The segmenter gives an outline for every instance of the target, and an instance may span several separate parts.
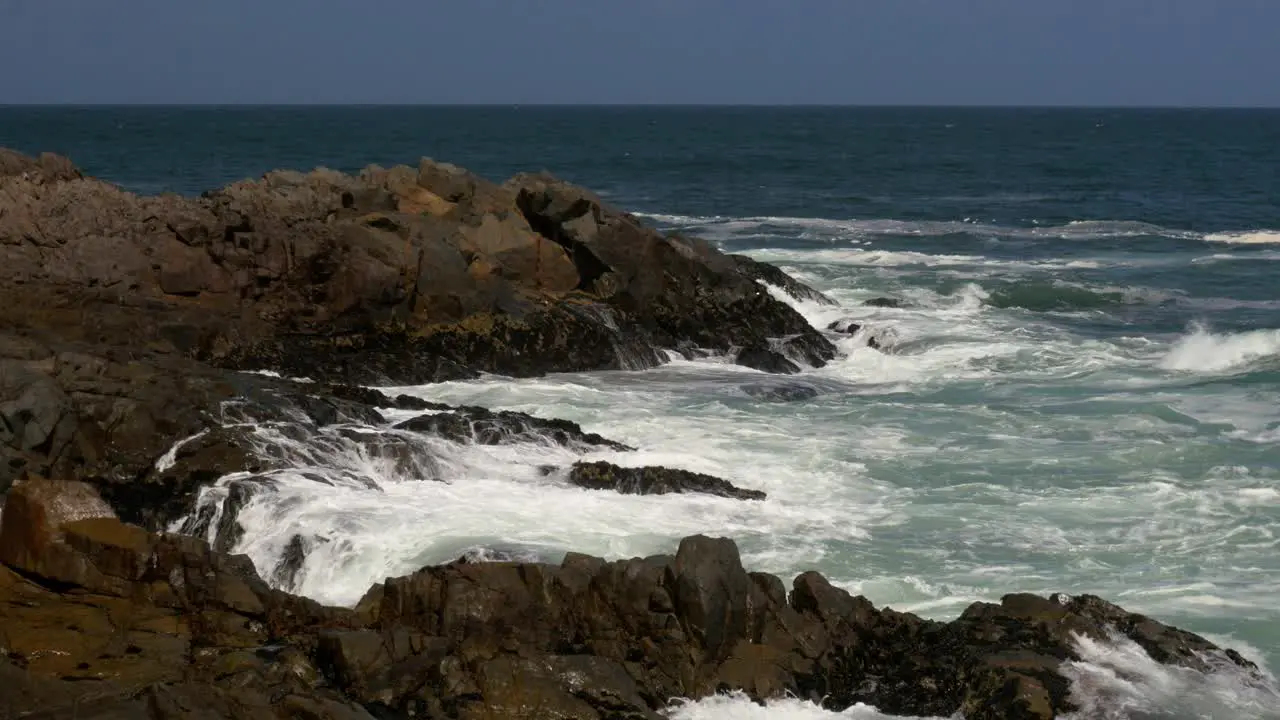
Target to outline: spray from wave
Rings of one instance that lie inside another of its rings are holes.
[[[1059,671],[1071,682],[1071,701],[1079,710],[1059,720],[1129,720],[1163,718],[1174,720],[1208,718],[1228,718],[1249,719],[1280,718],[1280,690],[1265,672],[1255,675],[1247,673],[1226,658],[1205,657],[1206,671],[1161,664],[1153,659],[1137,644],[1117,634],[1106,641],[1077,636],[1076,650],[1081,659],[1065,663]]]
[[[1212,333],[1203,326],[1194,326],[1191,333],[1179,339],[1160,362],[1161,369],[1188,372],[1221,372],[1249,367],[1260,362],[1280,357],[1280,330],[1269,329],[1223,334]]]
[[[679,701],[673,705],[667,716],[672,720],[833,720],[838,718],[848,720],[930,720],[926,718],[912,718],[884,714],[872,707],[860,704],[838,713],[826,710],[814,704],[796,699],[777,699],[762,705],[754,702],[741,692],[715,696],[697,702]]]

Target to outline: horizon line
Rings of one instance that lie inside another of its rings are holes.
[[[1030,110],[1280,110],[1280,105],[1197,105],[1155,104],[1151,105],[1077,104],[1000,104],[801,103],[606,103],[486,102],[468,103],[294,102],[272,103],[250,102],[52,102],[8,103],[0,102],[0,109],[115,109],[122,108],[185,109],[329,109],[340,108],[363,109],[500,109],[540,108],[544,109],[837,109]]]

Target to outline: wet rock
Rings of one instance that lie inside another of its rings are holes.
[[[623,468],[606,462],[576,463],[570,471],[569,482],[580,487],[597,490],[612,490],[625,494],[650,495],[676,493],[700,493],[745,500],[762,500],[767,497],[765,492],[738,488],[728,481],[712,476],[683,470],[660,467]]]
[[[793,278],[774,265],[756,260],[744,255],[731,255],[742,273],[754,280],[777,287],[793,298],[799,300],[816,302],[823,305],[834,306],[835,302],[819,291]]]
[[[125,520],[155,530],[163,529],[192,510],[201,488],[211,485],[224,476],[236,473],[256,473],[264,470],[268,462],[257,455],[247,428],[216,428],[190,437],[159,458],[153,467],[139,477],[115,481],[99,480],[96,484],[102,494]],[[186,531],[203,536],[208,527],[191,527]]]
[[[740,268],[739,262],[700,239],[660,235],[631,216],[613,209],[592,193],[545,175],[522,175],[512,179],[505,186],[517,193],[517,205],[534,230],[564,247],[577,267],[581,280],[578,290],[598,298],[641,329],[652,344],[675,349],[683,342],[716,350],[766,343],[768,338],[808,333],[818,335],[793,308],[779,301]],[[821,354],[813,359],[819,365],[834,356],[834,350],[819,334],[813,342]]]
[[[317,536],[304,536],[300,534],[294,534],[290,539],[279,561],[271,572],[271,579],[273,586],[287,591],[294,591],[298,586],[298,577],[302,570],[310,552],[318,546],[329,543],[330,539]]]
[[[783,374],[794,374],[800,372],[800,367],[781,353],[765,345],[754,345],[740,350],[735,359],[737,364],[770,373]]]
[[[1107,642],[1118,632],[1161,661],[1201,669],[1231,667],[1261,683],[1254,665],[1199,638],[1091,597],[1008,595],[998,604],[974,604],[952,623],[941,623],[883,609],[834,587],[816,572],[796,577],[789,597],[778,577],[744,571],[737,548],[730,540],[696,536],[682,540],[676,554],[610,562],[570,552],[559,565],[514,562],[456,563],[428,568],[374,587],[354,612],[323,607],[267,588],[245,558],[218,554],[190,537],[152,534],[108,516],[89,486],[45,481],[18,484],[0,522],[0,627],[4,627],[0,679],[6,711],[19,714],[78,706],[82,717],[148,716],[229,718],[312,717],[515,717],[536,708],[565,717],[656,718],[672,699],[739,690],[760,701],[787,695],[811,700],[836,713],[861,702],[893,714],[1048,719],[1072,711],[1070,686],[1058,668],[1078,657],[1078,637]],[[91,679],[95,694],[81,691]]]
[[[853,335],[861,331],[863,326],[849,319],[841,319],[828,324],[827,329],[839,333]]]
[[[855,335],[863,331],[866,327],[848,319],[844,319],[833,322],[826,329],[836,332],[851,335]],[[873,349],[880,350],[884,349],[885,343],[880,334],[869,332],[866,335],[866,342],[867,346]]]
[[[821,392],[815,387],[810,385],[794,383],[772,385],[768,384],[751,384],[742,386],[742,390],[750,397],[762,400],[778,402],[796,402],[811,399],[818,396]]]
[[[452,411],[420,416],[396,425],[395,429],[435,435],[455,442],[494,445],[522,442],[548,442],[572,448],[586,449],[603,447],[616,450],[631,450],[632,448],[605,438],[597,434],[584,432],[578,424],[567,420],[538,418],[524,413],[508,411],[495,412],[479,407],[461,407]]]
[[[374,388],[338,385],[325,387],[320,394],[325,397],[337,398],[362,404],[371,408],[387,407],[403,410],[431,410],[438,411],[450,410],[454,408],[446,404],[429,401],[409,395],[401,394],[393,396]]]
[[[7,496],[0,525],[0,562],[18,570],[39,575],[54,581],[66,583],[85,582],[92,569],[85,566],[66,543],[63,527],[69,523],[98,518],[115,518],[115,514],[92,486],[80,482],[33,479],[17,483]]]
[[[864,306],[884,308],[899,308],[904,307],[903,301],[895,298],[879,297],[862,301]]]

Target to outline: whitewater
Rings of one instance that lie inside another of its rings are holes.
[[[414,446],[411,462],[373,455],[351,432],[395,436],[391,425],[417,413],[389,410],[387,427],[334,427],[307,439],[246,417],[265,453],[288,459],[289,468],[272,473],[273,490],[254,496],[238,517],[247,532],[237,546],[268,576],[296,533],[307,539],[307,561],[288,589],[331,603],[351,605],[373,582],[460,557],[557,562],[569,550],[620,558],[669,552],[683,535],[704,533],[735,538],[748,568],[789,576],[812,568],[876,603],[941,619],[954,618],[967,604],[1015,591],[1094,593],[1239,650],[1265,668],[1280,659],[1280,554],[1280,327],[1242,327],[1257,316],[1276,317],[1274,301],[1200,293],[1155,279],[1276,259],[1257,243],[1239,243],[1222,258],[1209,237],[1182,237],[1179,252],[1141,254],[1115,240],[1159,231],[1132,223],[1091,223],[1070,232],[1009,232],[1023,242],[1086,245],[1063,253],[982,254],[993,246],[984,229],[958,252],[911,243],[934,225],[878,222],[850,237],[847,222],[652,216],[658,227],[695,233],[780,266],[835,299],[835,305],[798,301],[771,287],[818,328],[851,321],[863,327],[854,335],[832,333],[841,353],[833,363],[792,376],[767,375],[715,357],[671,360],[660,368],[384,388],[389,393],[567,419],[639,450],[577,452],[547,440],[500,446],[468,445],[401,432],[397,440]],[[1066,667],[1081,718],[1280,717],[1280,690],[1225,668],[1208,674],[1160,666],[1126,640],[1081,643],[1081,661]],[[580,459],[675,467],[712,474],[770,495],[763,503],[694,495],[632,496],[578,489],[567,482],[565,468]],[[839,716],[795,700],[756,706],[741,696],[674,704],[673,719],[881,717],[874,708],[856,707]],[[201,503],[218,508],[235,475],[203,493]]]

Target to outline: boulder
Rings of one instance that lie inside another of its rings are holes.
[[[781,353],[765,345],[754,345],[739,350],[735,358],[736,363],[743,366],[769,373],[786,374],[800,373],[800,367]]]
[[[835,321],[828,326],[828,330],[842,334],[853,335],[857,335],[866,327],[848,319]],[[879,335],[875,334],[869,332],[866,336],[866,343],[868,347],[878,350],[883,350],[884,343]]]
[[[904,302],[896,298],[879,297],[862,301],[864,306],[884,308],[892,308],[894,309],[904,307]]]
[[[487,445],[507,444],[521,442],[550,443],[583,451],[601,448],[623,451],[634,449],[593,433],[587,433],[576,423],[559,419],[542,419],[524,413],[509,411],[494,412],[480,407],[460,407],[453,410],[420,416],[397,424],[396,429],[433,435],[461,443]]]
[[[68,545],[64,528],[69,524],[103,518],[113,519],[116,515],[93,487],[81,482],[32,479],[17,483],[10,491],[3,508],[3,518],[0,522],[0,562],[14,569],[35,574],[56,582],[83,585],[99,581],[93,568],[85,564],[80,556]]]
[[[738,488],[728,481],[712,476],[683,470],[660,467],[623,468],[607,462],[575,463],[569,474],[569,483],[591,490],[612,490],[623,494],[652,495],[678,493],[697,493],[744,500],[762,500],[767,497],[765,492]]]
[[[818,396],[821,392],[815,386],[799,383],[767,384],[761,383],[742,385],[742,390],[747,396],[761,400],[780,402],[795,402],[811,399]]]

